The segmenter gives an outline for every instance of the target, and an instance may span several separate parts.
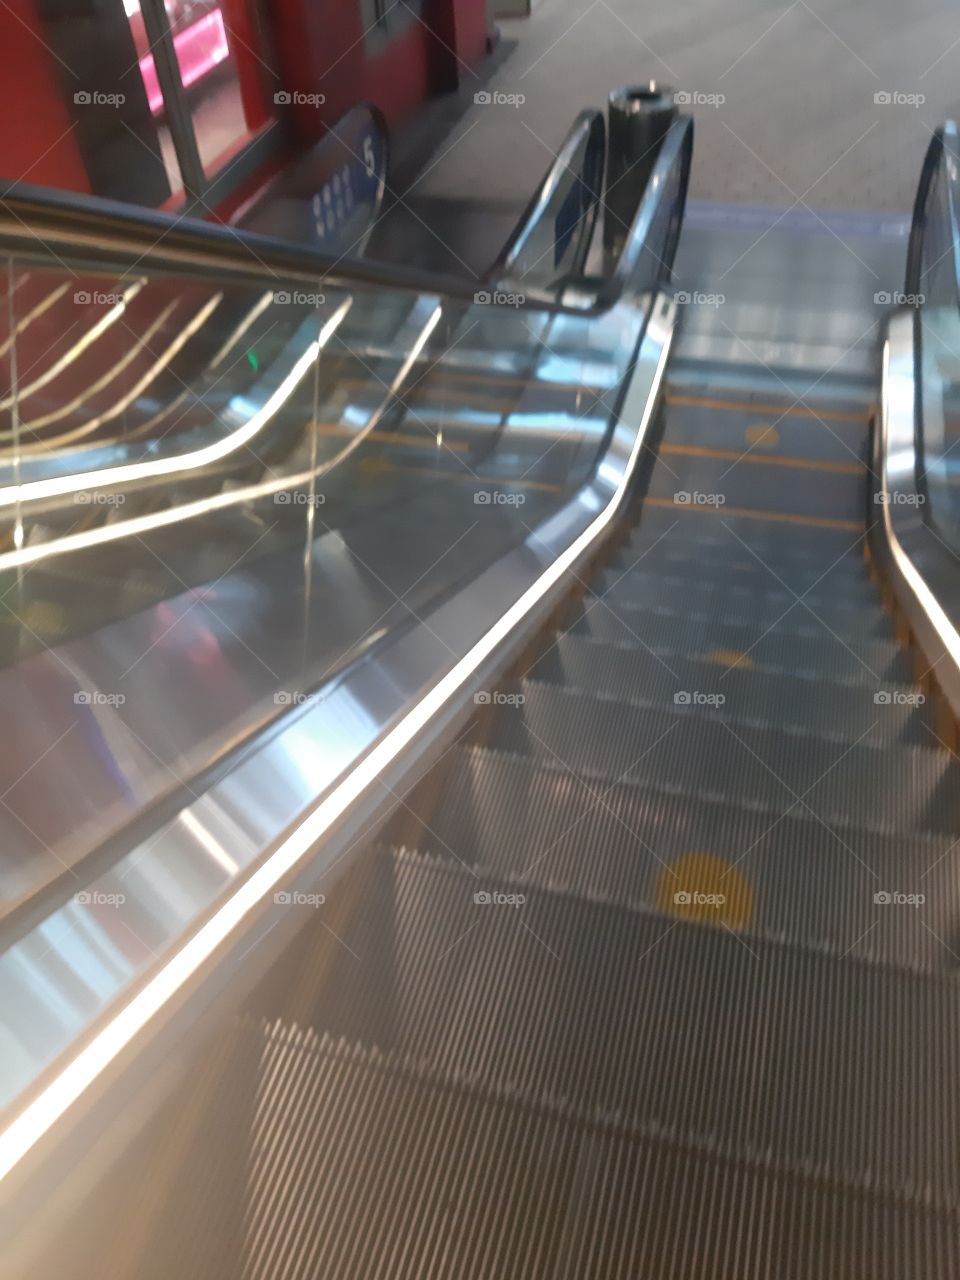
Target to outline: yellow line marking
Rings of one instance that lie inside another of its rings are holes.
[[[679,504],[668,498],[647,497],[643,501],[643,505],[673,509],[676,513],[708,515],[715,518],[720,516],[741,517],[811,526],[863,532],[863,524],[857,521],[823,517],[803,516],[779,512],[726,506],[708,508],[691,504]]]
[[[874,411],[874,406],[867,406],[863,412],[827,409],[820,412],[801,404],[788,407],[719,399],[710,397],[702,397],[666,392],[665,399],[668,404],[713,408],[728,411],[746,412],[757,415],[796,416],[854,423],[865,425]]]
[[[780,433],[774,425],[755,424],[747,427],[744,433],[744,442],[753,447],[776,449],[780,443]]]
[[[749,670],[754,668],[754,659],[742,651],[731,649],[715,649],[704,656],[701,660],[707,663],[722,666],[729,669],[734,668]]]
[[[664,442],[659,450],[664,454],[706,457],[721,460],[730,460],[752,464],[814,470],[854,475],[863,474],[864,466],[854,463],[800,458],[793,456],[774,456],[759,454],[746,454],[740,451],[688,444],[672,444]]]

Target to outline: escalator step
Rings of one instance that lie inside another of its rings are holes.
[[[726,722],[719,710],[708,714],[642,709],[527,679],[516,688],[524,704],[500,708],[491,723],[489,745],[542,759],[558,760],[572,772],[593,774],[609,781],[632,780],[715,799],[755,805],[782,812],[796,805],[821,819],[883,832],[956,832],[960,826],[957,803],[960,769],[949,754],[908,746],[878,748],[857,744],[849,746]]]
[[[716,618],[688,617],[679,609],[630,610],[622,619],[594,597],[570,629],[571,633],[618,644],[646,646],[656,651],[684,653],[697,660],[718,664],[723,671],[738,661],[754,669],[777,671],[804,677],[874,686],[885,681],[904,684],[910,680],[910,658],[893,640],[866,640],[850,634],[842,639],[829,633],[804,609],[792,611],[783,622],[787,623],[801,612],[809,623],[809,627],[783,630],[778,624],[767,629],[752,620],[722,622]]]
[[[762,591],[788,588],[797,594],[835,592],[854,600],[875,605],[878,601],[878,594],[867,573],[861,558],[852,558],[836,566],[792,560],[780,561],[754,555],[747,549],[734,547],[710,548],[671,547],[667,537],[652,549],[638,548],[628,545],[613,558],[610,567],[618,573],[630,572],[657,573],[696,580],[713,579],[735,586],[741,585]]]
[[[720,623],[751,624],[763,630],[774,627],[786,632],[809,633],[812,628],[824,637],[839,636],[843,641],[871,639],[893,640],[895,635],[893,623],[880,607],[846,604],[842,595],[827,601],[810,595],[802,599],[785,590],[753,591],[748,588],[725,586],[709,580],[694,582],[688,579],[636,572],[625,575],[608,569],[595,579],[594,594],[584,597],[588,605],[594,596],[600,596],[611,610],[622,614],[628,624],[633,611],[668,608],[688,618],[710,618]]]
[[[436,854],[504,876],[626,905],[673,912],[680,877],[699,874],[733,903],[746,930],[893,963],[935,970],[956,969],[960,947],[960,912],[953,887],[960,875],[960,851],[952,837],[892,837],[846,828],[836,831],[805,816],[801,807],[782,818],[771,813],[628,784],[613,786],[577,781],[554,762],[542,763],[476,747],[458,748],[444,777],[443,791],[422,840]]]
[[[597,1109],[618,1123],[665,1126],[675,1133],[708,1137],[748,1159],[771,1158],[853,1186],[881,1189],[957,1208],[960,1203],[960,1093],[953,1087],[960,1071],[960,1005],[954,978],[899,970],[718,927],[615,906],[487,875],[408,852],[396,856],[395,979],[392,1049],[426,1058],[446,1078]]]
[[[863,554],[864,534],[844,533],[838,546],[822,549],[797,540],[793,527],[761,534],[749,527],[734,532],[735,521],[726,520],[708,525],[701,521],[681,518],[670,525],[648,527],[646,519],[631,535],[622,553],[673,556],[685,560],[718,563],[733,561],[768,564],[779,572],[809,573],[816,577],[829,571],[830,576],[842,574],[858,577],[867,573]]]
[[[699,577],[647,570],[643,561],[637,568],[626,571],[618,568],[603,569],[593,580],[594,589],[614,607],[646,606],[652,603],[674,601],[681,595],[692,605],[718,611],[724,617],[754,616],[755,612],[772,614],[772,621],[789,610],[821,620],[825,627],[844,633],[858,632],[870,635],[892,631],[892,623],[881,607],[878,596],[872,593],[864,598],[852,598],[842,582],[833,583],[827,577],[799,600],[797,593],[778,583],[769,575],[750,581],[728,581],[720,569],[705,569]]]
[[[862,686],[838,686],[819,681],[701,662],[678,654],[654,654],[637,645],[627,648],[564,634],[556,639],[529,672],[532,678],[586,692],[600,693],[642,706],[675,707],[694,710],[697,698],[722,699],[722,715],[732,722],[777,728],[786,732],[810,733],[841,741],[880,744],[900,741],[934,749],[938,742],[923,724],[924,694],[909,686],[884,686],[878,690]]]
[[[577,1115],[550,1100],[484,1092],[433,1076],[422,1067],[352,1048],[293,1026],[275,1025],[248,1050],[260,1056],[262,1085],[245,1280],[388,1277],[392,1280],[531,1277],[572,1280],[588,1277],[684,1276],[685,1280],[813,1280],[837,1276],[900,1280],[905,1276],[955,1276],[960,1263],[955,1216],[868,1193],[859,1193],[765,1162],[743,1162],[709,1144],[683,1144],[662,1133],[620,1130],[601,1116]]]
[[[770,398],[734,400],[728,395],[691,396],[687,390],[679,389],[666,395],[667,437],[671,445],[705,446],[734,451],[736,456],[748,451],[750,457],[798,457],[850,464],[865,457],[869,433],[867,415],[854,415],[841,410],[839,416],[827,406],[811,406],[812,412],[791,413],[791,402],[776,405]]]
[[[866,503],[865,470],[859,467],[854,474],[829,468],[816,469],[772,464],[754,454],[740,461],[723,457],[669,454],[661,452],[651,474],[647,493],[650,498],[674,502],[678,505],[705,500],[722,501],[723,506],[738,509],[753,509],[804,518],[810,517],[855,521],[861,518]]]
[[[860,545],[864,531],[862,519],[852,522],[803,522],[771,516],[734,514],[721,507],[644,501],[635,538],[652,540],[668,531],[672,542],[714,540],[721,545],[736,546],[741,540],[755,546],[760,542],[781,545],[793,554],[824,562],[824,567],[849,553],[853,544]]]

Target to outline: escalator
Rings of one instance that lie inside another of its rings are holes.
[[[9,909],[0,976],[9,1013],[3,1085],[18,1087],[0,1143],[8,1274],[77,1277],[683,1277],[960,1277],[958,766],[955,747],[960,660],[953,524],[952,338],[960,329],[955,245],[956,131],[945,125],[927,155],[911,234],[906,293],[926,300],[885,316],[881,374],[849,380],[816,367],[802,395],[770,363],[708,359],[703,332],[684,338],[671,273],[685,199],[691,132],[681,120],[663,146],[615,283],[551,279],[555,300],[507,309],[394,280],[397,326],[387,324],[375,281],[352,266],[325,291],[354,298],[349,342],[322,354],[304,421],[358,444],[324,473],[315,429],[293,444],[286,483],[315,496],[239,575],[224,557],[216,609],[275,669],[221,682],[229,643],[212,621],[166,649],[150,695],[168,687],[192,733],[212,692],[223,704],[205,720],[207,767],[178,760],[187,794],[140,789],[98,847],[66,846],[78,887],[52,875]],[[73,658],[128,661],[128,628],[162,646],[178,605],[151,576],[155,612],[118,614],[101,651],[99,619],[78,623]],[[173,495],[152,555],[167,569],[231,525],[213,514],[184,534]],[[95,545],[135,576],[152,553],[113,530]],[[259,519],[263,493],[228,508],[219,472],[207,491],[233,519]],[[396,337],[425,293],[414,333],[439,312],[411,360]],[[363,306],[391,331],[361,351]],[[146,721],[102,718],[110,744]],[[379,354],[392,377],[361,377]]]

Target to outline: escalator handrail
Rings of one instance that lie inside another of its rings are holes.
[[[960,208],[960,174],[957,162],[960,157],[960,136],[955,122],[947,119],[934,133],[925,156],[915,199],[909,239],[904,293],[914,297],[922,294],[923,252],[928,216],[928,204],[935,177],[940,170],[944,169],[947,182],[947,202],[949,213],[954,274],[957,286],[957,299],[960,306],[960,222],[957,215]],[[953,165],[945,165],[946,158],[953,158]]]
[[[655,278],[644,283],[646,288],[651,288],[667,279],[671,272],[680,234],[691,172],[694,131],[693,118],[679,116],[669,128],[649,178],[646,190],[613,273],[601,291],[599,301],[611,303],[636,281],[635,277],[666,190],[675,168],[680,165],[680,182],[675,213],[662,254],[657,254],[658,268]]]
[[[97,269],[129,270],[134,264],[141,272],[148,261],[155,268],[245,283],[284,285],[294,282],[324,283],[330,286],[386,288],[437,296],[441,299],[474,303],[476,286],[457,277],[359,259],[338,258],[320,250],[197,219],[135,207],[95,197],[13,183],[0,197],[0,252],[47,259],[62,269],[65,261]],[[586,315],[607,313],[631,287],[630,268],[638,262],[675,164],[684,166],[681,192],[685,194],[693,121],[681,117],[668,132],[635,217],[617,271],[593,306],[583,307],[532,298],[517,300],[510,306],[529,311]],[[675,236],[667,251],[675,251]],[[663,254],[665,266],[673,265]]]
[[[601,185],[606,151],[606,127],[603,113],[595,109],[585,109],[578,116],[524,212],[500,253],[490,273],[491,279],[496,280],[511,274],[519,257],[549,212],[555,213],[553,202],[566,175],[573,171],[578,150],[586,138],[585,168],[589,168],[587,157],[591,151],[600,151],[600,179]],[[579,276],[583,272],[602,193],[587,187],[591,198],[590,209],[582,220],[579,245],[570,274]]]
[[[947,540],[934,528],[935,514],[931,509],[925,450],[923,316],[927,301],[924,259],[930,215],[930,200],[938,174],[944,177],[948,248],[926,271],[948,258],[956,307],[960,307],[960,193],[958,128],[951,120],[938,127],[926,152],[917,191],[908,247],[904,304],[890,315],[884,333],[880,413],[873,428],[867,526],[872,550],[938,690],[955,718],[960,718],[960,593],[957,589],[956,557]]]
[[[935,180],[941,173],[945,182],[945,199],[949,220],[949,243],[956,304],[960,308],[960,182],[957,160],[960,155],[960,139],[956,123],[948,119],[936,129],[926,152],[916,194],[909,239],[905,283],[905,298],[914,308],[915,407],[914,420],[916,470],[916,490],[924,496],[927,518],[932,519],[929,506],[930,494],[927,473],[923,394],[924,382],[922,304],[919,299],[925,299],[924,260],[929,213],[929,203]]]

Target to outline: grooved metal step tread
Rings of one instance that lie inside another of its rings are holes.
[[[682,611],[663,607],[647,610],[630,610],[623,619],[594,598],[588,599],[569,632],[612,643],[648,647],[658,652],[682,652],[701,661],[728,666],[738,660],[756,669],[873,687],[884,682],[907,683],[912,676],[909,655],[890,640],[864,640],[850,634],[842,638],[830,634],[803,609],[811,626],[791,631],[776,625],[768,629],[749,620],[724,622],[714,618],[688,617]]]
[[[391,1048],[425,1057],[445,1076],[600,1110],[626,1124],[657,1124],[723,1144],[755,1159],[764,1155],[854,1185],[923,1197],[955,1209],[960,1201],[960,1090],[960,1008],[954,982],[822,953],[703,924],[692,924],[489,877],[420,855],[400,852],[394,860],[396,915],[391,945],[395,974]]]
[[[762,534],[749,528],[737,534],[732,527],[734,522],[725,520],[709,525],[679,517],[670,525],[648,527],[645,517],[629,537],[622,554],[675,556],[710,563],[734,560],[748,562],[762,561],[783,572],[811,573],[815,576],[825,573],[868,576],[864,555],[864,535],[851,533],[845,534],[840,545],[828,548],[811,547],[798,539],[796,530],[791,526],[781,529],[778,537],[772,533]]]
[[[888,836],[848,828],[832,829],[795,811],[787,816],[635,785],[577,781],[556,764],[477,747],[464,747],[452,752],[441,795],[420,841],[438,855],[508,877],[629,906],[683,915],[689,908],[674,901],[674,894],[692,889],[723,895],[726,901],[712,912],[722,922],[736,917],[741,929],[888,963],[950,973],[960,970],[960,906],[955,889],[960,871],[960,851],[952,837]]]
[[[713,456],[666,454],[661,450],[649,478],[647,497],[680,503],[717,502],[725,507],[772,511],[804,518],[840,519],[854,521],[861,518],[866,502],[866,470],[854,474],[828,469],[821,470],[771,465],[753,457],[743,461]]]
[[[689,618],[711,618],[720,623],[750,623],[766,630],[774,627],[806,633],[817,627],[821,636],[839,635],[843,641],[873,639],[893,640],[895,636],[893,623],[880,607],[845,607],[842,600],[825,601],[808,596],[801,599],[785,591],[765,592],[719,586],[708,579],[699,584],[686,579],[655,574],[631,574],[618,580],[616,571],[608,570],[594,579],[595,585],[584,600],[600,598],[606,607],[615,612],[629,625],[631,615],[635,610],[671,609]]]
[[[793,591],[769,575],[746,581],[726,581],[720,569],[704,568],[699,576],[672,572],[658,572],[654,565],[649,570],[642,560],[638,567],[628,570],[613,568],[602,570],[593,580],[595,591],[613,602],[632,602],[668,599],[680,592],[695,599],[722,596],[731,614],[755,607],[779,606],[781,613],[793,605],[822,617],[827,625],[837,625],[854,631],[861,620],[868,631],[881,624],[892,625],[875,592],[864,593],[866,598],[852,598],[842,582],[834,584],[827,577],[806,593]]]
[[[618,572],[660,573],[676,577],[686,577],[698,581],[707,580],[765,590],[789,589],[801,595],[806,591],[820,595],[827,593],[872,605],[879,604],[879,595],[860,558],[838,566],[774,561],[753,554],[745,548],[695,549],[687,547],[671,547],[669,537],[649,550],[626,546],[613,557],[610,567]]]
[[[596,775],[611,782],[630,779],[710,798],[764,806],[783,812],[795,805],[820,819],[884,832],[960,832],[960,768],[948,753],[903,746],[879,748],[861,744],[847,745],[725,722],[720,711],[692,714],[636,707],[526,679],[517,686],[524,704],[499,708],[489,722],[489,745],[543,759],[557,759],[574,773]]]
[[[553,1280],[633,1280],[639,1276],[693,1280],[812,1280],[842,1276],[903,1280],[907,1276],[955,1276],[960,1266],[960,1235],[954,1215],[843,1188],[766,1163],[746,1163],[708,1144],[686,1145],[661,1132],[623,1131],[604,1117],[581,1118],[546,1100],[480,1090],[442,1079],[413,1064],[344,1044],[290,1024],[252,1030],[243,1055],[260,1061],[257,1180],[251,1202],[246,1280],[382,1277],[392,1280],[541,1277]]]
[[[643,502],[637,532],[642,537],[656,538],[668,530],[670,539],[696,541],[710,538],[736,545],[736,539],[770,541],[794,548],[798,551],[805,549],[812,558],[832,560],[845,554],[864,532],[862,521],[858,520],[855,528],[808,522],[797,519],[773,518],[781,514],[776,512],[746,516],[733,514],[721,508],[688,504],[678,505],[671,502],[666,505]]]
[[[628,648],[569,634],[557,637],[528,672],[531,678],[593,693],[600,693],[642,706],[676,707],[680,711],[717,706],[727,720],[790,732],[812,734],[843,742],[861,741],[877,744],[904,742],[928,749],[938,748],[937,740],[924,724],[924,694],[910,686],[840,686],[826,682],[733,667],[732,662],[707,663],[675,653],[656,655],[636,644]]]
[[[778,405],[765,398],[752,402],[748,398],[738,402],[729,397],[691,396],[685,392],[677,392],[665,405],[667,439],[674,445],[697,445],[746,452],[751,456],[775,458],[782,455],[850,464],[865,457],[869,432],[867,417],[852,422],[842,413],[839,420],[831,418],[829,411],[799,414],[790,412],[791,404]]]

